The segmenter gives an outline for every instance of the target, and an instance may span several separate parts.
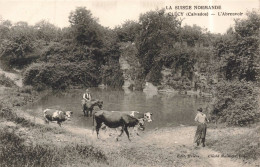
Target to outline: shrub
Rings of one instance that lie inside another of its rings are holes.
[[[214,110],[212,113],[213,118],[218,120],[220,122],[225,122],[230,125],[238,125],[242,126],[253,123],[257,121],[259,121],[260,115],[260,113],[258,107],[258,100],[257,102],[258,91],[254,83],[250,82],[242,81],[222,81],[217,84],[216,89],[215,95],[216,99],[213,106],[214,106]]]
[[[25,86],[19,89],[21,93],[25,93],[32,94],[33,90],[33,87],[31,86]]]
[[[14,81],[9,78],[4,75],[6,74],[1,74],[0,77],[0,85],[7,87],[14,87],[15,85]]]
[[[120,68],[119,64],[115,63],[117,62],[115,61],[112,62],[111,61],[109,65],[106,65],[102,66],[102,83],[103,83],[109,86],[116,87],[122,87],[122,86],[124,83],[123,73],[121,69]]]
[[[0,118],[4,118],[9,121],[13,121],[14,122],[22,125],[25,126],[29,127],[30,126],[35,126],[35,124],[29,121],[22,117],[20,117],[12,111],[12,109],[8,107],[3,107],[0,111]]]
[[[161,66],[158,62],[158,64],[154,65],[151,69],[149,73],[147,75],[147,80],[156,86],[160,85],[160,82],[162,78],[162,73],[161,75],[162,68],[162,64]]]
[[[37,89],[42,90],[40,89],[49,88],[47,87],[54,89],[64,89],[71,85],[75,85],[96,86],[100,82],[99,79],[99,71],[96,67],[94,63],[88,62],[80,62],[82,63],[76,62],[78,63],[67,63],[63,64],[47,63],[37,63],[33,64],[26,69],[24,73],[24,79],[23,81],[25,85],[31,85]]]

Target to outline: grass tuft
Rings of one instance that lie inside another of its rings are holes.
[[[260,126],[257,127],[251,131],[243,134],[234,134],[232,133],[228,135],[229,134],[215,138],[211,138],[210,136],[207,141],[207,145],[212,148],[224,154],[232,155],[236,155],[236,157],[238,157],[246,161],[249,160],[255,160],[259,159],[260,155],[260,142],[259,138],[260,132]]]
[[[11,132],[6,129],[0,129],[0,142],[1,140],[0,147],[1,150],[0,155],[0,166],[46,166],[44,167],[53,166],[69,166],[74,165],[79,163],[82,165],[90,165],[94,161],[101,163],[107,164],[107,158],[104,153],[100,151],[92,146],[86,145],[79,145],[71,144],[64,146],[65,147],[50,144],[46,145],[41,145],[37,144],[34,146],[26,146],[23,144],[25,140],[13,132]]]

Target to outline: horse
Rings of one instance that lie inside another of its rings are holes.
[[[88,115],[92,116],[92,113],[95,106],[98,106],[100,110],[101,108],[102,110],[103,105],[103,101],[102,100],[94,99],[90,101],[88,101],[82,100],[82,108],[84,116],[88,116],[86,117],[90,116]]]

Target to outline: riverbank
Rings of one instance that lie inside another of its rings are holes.
[[[106,132],[101,131],[99,140],[96,139],[96,134],[89,129],[74,127],[65,122],[61,129],[54,123],[46,126],[41,118],[34,118],[24,114],[27,120],[35,121],[36,127],[24,127],[19,125],[15,125],[9,122],[6,126],[13,127],[15,132],[25,139],[28,146],[46,146],[55,148],[56,151],[68,147],[75,149],[71,152],[75,151],[76,146],[87,147],[83,155],[76,157],[70,152],[66,151],[63,155],[71,159],[64,164],[60,164],[60,166],[83,166],[87,164],[90,166],[177,166],[211,166],[215,167],[222,166],[237,166],[250,166],[259,164],[259,161],[250,159],[250,161],[246,161],[240,154],[228,152],[219,152],[212,149],[217,146],[213,143],[220,142],[225,142],[225,147],[235,147],[231,144],[236,142],[237,136],[243,135],[254,132],[256,128],[223,128],[219,129],[209,128],[207,138],[206,147],[197,147],[192,143],[196,127],[192,126],[171,128],[166,128],[143,132],[138,136],[132,134],[132,140],[130,143],[124,134],[117,143],[115,139],[119,132],[117,132],[111,129]],[[89,151],[95,150],[94,157],[88,158],[88,147],[93,148]],[[229,137],[228,140],[222,141],[224,137],[232,135],[233,137],[231,141]],[[56,164],[50,164],[51,167]],[[74,161],[72,157],[76,158]],[[81,150],[76,150],[76,152]]]
[[[108,130],[107,132],[101,131],[100,140],[96,140],[96,133],[93,134],[91,129],[81,128],[74,126],[68,121],[60,127],[55,123],[45,124],[42,117],[34,117],[18,108],[26,103],[36,101],[40,96],[29,91],[26,91],[22,93],[15,88],[9,88],[1,87],[2,106],[0,116],[0,129],[1,133],[0,137],[2,142],[0,146],[4,152],[1,156],[2,161],[0,161],[1,165],[14,166],[29,166],[34,164],[34,166],[133,166],[217,166],[250,166],[259,164],[259,159],[253,159],[260,154],[256,151],[259,144],[259,127],[243,128],[224,127],[216,129],[213,125],[209,125],[207,136],[206,148],[194,147],[193,138],[196,126],[182,126],[174,128],[164,128],[141,132],[140,136],[131,135],[132,142],[129,142],[125,134],[116,142],[115,137],[120,133],[113,130]],[[241,152],[245,147],[244,140],[254,145],[249,145],[247,152]]]

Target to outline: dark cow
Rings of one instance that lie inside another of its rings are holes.
[[[88,102],[87,102],[84,100],[82,100],[82,109],[85,117],[86,116],[88,117],[89,115],[92,116],[92,113],[95,106],[98,106],[100,110],[101,108],[102,110],[103,105],[103,101],[102,100],[94,99],[92,100]]]
[[[96,126],[97,138],[100,138],[98,137],[99,133],[99,129],[101,128],[102,124],[103,123],[110,128],[115,128],[122,127],[121,132],[117,138],[118,141],[118,137],[119,137],[123,134],[124,130],[129,140],[130,140],[129,136],[128,127],[132,127],[139,126],[139,129],[144,130],[144,119],[137,119],[133,117],[128,114],[119,112],[114,112],[103,110],[99,110],[101,111],[96,111],[93,116],[93,127],[94,125],[94,119],[96,122]]]
[[[110,111],[113,112],[118,112],[127,114],[137,119],[142,119],[147,122],[152,122],[152,118],[150,117],[152,117],[152,113],[148,112],[144,113],[141,113],[137,111]],[[135,127],[134,126],[134,131],[135,131],[137,135],[139,135],[138,131],[136,130],[139,130]],[[103,129],[101,130],[106,130],[106,126],[103,124],[101,128]]]
[[[65,120],[69,120],[71,116],[74,113],[71,111],[62,111],[54,109],[46,109],[42,112],[44,112],[44,116],[46,124],[47,123],[49,123],[49,121],[57,121],[58,125],[61,126],[61,123],[65,121]]]

